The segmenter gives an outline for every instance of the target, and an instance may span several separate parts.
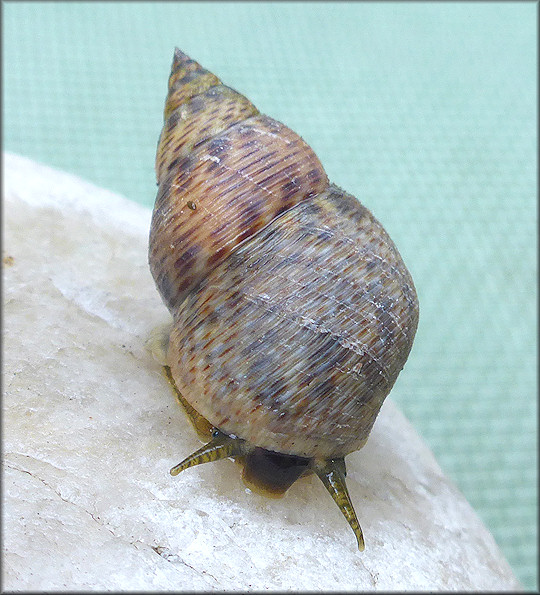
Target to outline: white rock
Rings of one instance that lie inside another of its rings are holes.
[[[317,477],[297,481],[283,500],[268,500],[245,489],[239,478],[239,467],[230,460],[201,466],[172,479],[168,469],[200,445],[158,365],[143,346],[152,329],[169,318],[148,271],[146,251],[150,212],[118,196],[70,176],[13,155],[4,156],[4,491],[3,520],[4,534],[3,585],[5,590],[405,590],[513,590],[520,587],[492,538],[458,490],[443,475],[434,458],[402,415],[387,400],[365,449],[347,457],[349,489],[366,537],[366,551],[358,552],[352,532]]]

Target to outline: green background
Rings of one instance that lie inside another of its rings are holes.
[[[357,196],[384,225],[399,248],[415,280],[421,305],[421,317],[415,347],[392,395],[429,444],[444,470],[459,486],[491,531],[526,588],[537,589],[537,504],[536,131],[536,5],[532,3],[42,3],[5,2],[3,8],[3,148],[78,175],[150,207],[156,192],[153,164],[173,49],[176,45],[248,97],[264,112],[289,125],[314,147],[332,180]]]

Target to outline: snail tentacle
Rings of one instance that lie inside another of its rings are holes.
[[[213,433],[213,437],[211,441],[196,451],[170,470],[170,474],[174,476],[191,467],[201,464],[241,455],[245,453],[245,441],[236,437],[224,434],[216,429]]]
[[[358,544],[358,549],[363,552],[365,548],[362,530],[359,523],[347,488],[345,479],[346,473],[345,463],[343,458],[331,459],[315,464],[314,469],[324,485],[338,506],[355,534]]]

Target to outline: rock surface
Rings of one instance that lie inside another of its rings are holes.
[[[200,445],[160,369],[144,345],[153,328],[169,318],[148,271],[146,251],[150,212],[114,194],[21,157],[4,155],[4,224],[3,263],[4,363],[3,586],[5,590],[303,590],[514,590],[520,587],[492,538],[458,490],[444,476],[427,448],[390,400],[385,403],[366,448],[347,457],[349,489],[366,538],[366,551],[357,551],[352,532],[316,476],[299,480],[283,500],[269,500],[247,491],[239,479],[239,467],[230,461],[201,466],[172,479],[168,469]]]

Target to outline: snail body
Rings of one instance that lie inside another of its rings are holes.
[[[258,112],[254,105],[177,49],[170,74],[164,125],[158,145],[156,171],[159,188],[151,224],[149,255],[150,268],[160,293],[173,318],[166,361],[178,392],[209,435],[210,442],[170,471],[175,474],[193,465],[232,456],[242,461],[245,484],[274,497],[282,495],[298,477],[313,471],[321,478],[355,532],[360,550],[364,540],[346,488],[344,456],[364,446],[381,406],[409,356],[418,322],[418,303],[413,281],[391,239],[377,220],[357,199],[330,183],[315,153],[298,135],[284,125]]]

